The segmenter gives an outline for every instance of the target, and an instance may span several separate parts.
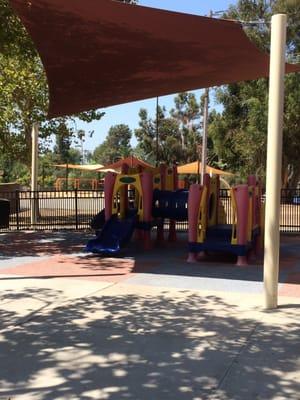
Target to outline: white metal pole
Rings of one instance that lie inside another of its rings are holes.
[[[209,88],[206,88],[205,91],[204,104],[203,125],[202,147],[201,164],[201,184],[203,184],[204,180],[204,176],[206,171],[207,157],[207,143],[208,123],[208,113],[209,93]]]
[[[159,98],[157,95],[156,100],[156,167],[160,166],[159,165],[159,118],[158,114],[159,102]]]
[[[206,172],[207,158],[207,142],[208,126],[209,106],[209,88],[206,88],[205,91],[204,103],[203,124],[202,148],[201,163],[201,183],[203,186],[204,180],[204,176]],[[209,17],[212,18],[213,14],[213,13],[212,9],[209,14]]]
[[[37,191],[38,187],[37,180],[38,182],[38,135],[39,133],[38,128],[38,124],[34,122],[32,129],[32,153],[31,176],[31,189],[32,193],[31,200],[31,223],[32,225],[36,224],[37,220],[38,208]]]
[[[280,207],[281,178],[282,160],[282,141],[283,119],[284,87],[285,59],[286,33],[286,21],[287,19],[285,14],[277,14],[272,17],[271,28],[270,76],[269,79],[269,94],[268,127],[267,162],[266,178],[265,231],[264,264],[264,285],[265,309],[271,309],[276,308],[278,304],[278,291],[279,257],[280,235],[279,229]]]

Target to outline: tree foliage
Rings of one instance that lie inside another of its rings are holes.
[[[147,160],[154,162],[158,159],[160,161],[164,161],[171,164],[174,161],[180,156],[181,148],[181,140],[179,126],[176,120],[166,117],[166,111],[164,108],[158,107],[157,117],[157,121],[150,118],[146,109],[141,109],[139,113],[140,120],[139,123],[139,128],[135,130],[135,135],[146,156]],[[157,122],[158,124],[158,147],[157,144]]]
[[[224,166],[245,176],[251,173],[256,173],[264,177],[265,173],[267,134],[268,93],[268,79],[260,79],[253,81],[230,84],[216,90],[216,101],[224,107],[221,113],[213,112],[210,117],[209,133],[219,165]],[[270,21],[271,15],[277,12],[284,12],[288,14],[287,53],[291,60],[295,54],[300,53],[300,1],[284,0],[268,2],[260,0],[256,1],[242,0],[235,6],[231,6],[226,17],[243,21],[258,21],[265,22],[257,25],[247,24],[245,29],[247,34],[261,49],[268,50],[270,41]],[[283,183],[293,185],[299,181],[300,175],[299,155],[300,149],[300,127],[299,123],[300,107],[300,74],[288,74],[285,79],[285,102],[283,152]]]
[[[19,161],[29,166],[31,155],[31,129],[33,122],[38,122],[40,126],[40,138],[43,139],[42,148],[47,146],[47,140],[51,135],[77,137],[76,118],[88,122],[100,119],[104,113],[96,110],[80,113],[79,115],[47,120],[48,98],[48,91],[44,69],[31,40],[20,21],[10,8],[7,0],[0,0],[0,126],[0,152],[4,154],[2,168],[5,167],[5,159]]]
[[[103,143],[98,146],[94,151],[92,157],[93,161],[104,165],[112,163],[122,158],[128,157],[131,154],[132,150],[130,142],[132,136],[132,132],[128,126],[124,124],[120,124],[111,127],[106,138]]]
[[[174,98],[175,108],[170,111],[171,116],[178,122],[180,129],[182,149],[182,156],[188,161],[194,161],[198,157],[200,142],[200,136],[199,132],[200,126],[199,120],[200,122],[200,107],[197,101],[194,93],[183,92],[180,93]],[[201,116],[203,111],[201,110]]]
[[[146,109],[141,109],[139,113],[140,120],[139,123],[139,128],[135,130],[135,135],[138,141],[138,148],[143,151],[148,161],[155,162],[165,162],[169,164],[175,162],[182,163],[196,160],[199,154],[201,139],[199,131],[199,106],[193,93],[184,92],[177,95],[174,99],[174,108],[168,113],[164,107],[158,107],[157,111],[157,115],[155,119],[150,118]]]

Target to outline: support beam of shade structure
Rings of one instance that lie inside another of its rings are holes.
[[[281,179],[282,173],[282,145],[283,123],[284,85],[284,69],[285,57],[286,35],[286,15],[282,14],[277,14],[272,17],[271,28],[271,52],[270,69],[269,92],[268,129],[266,184],[265,220],[264,277],[265,308],[269,309],[276,308],[278,304],[278,287],[279,265],[280,231],[279,231]]]

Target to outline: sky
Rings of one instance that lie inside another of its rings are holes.
[[[97,146],[103,142],[111,126],[118,124],[126,124],[133,130],[138,127],[139,116],[138,115],[140,108],[146,108],[151,118],[155,116],[156,102],[156,98],[134,102],[116,106],[100,109],[106,113],[100,120],[88,124],[78,120],[76,124],[78,130],[82,129],[87,132],[94,131],[93,137],[86,135],[86,139],[83,145],[85,150],[93,151]],[[210,1],[200,0],[139,0],[139,5],[144,6],[200,15],[204,16],[209,15],[210,11],[214,12],[227,10],[230,4],[235,4],[236,0],[214,0]],[[173,95],[160,97],[159,102],[160,106],[166,106],[166,110],[170,110],[174,105],[173,101],[175,94]],[[193,91],[198,98],[201,98],[202,90]],[[134,147],[137,143],[135,138],[133,137],[131,142]]]

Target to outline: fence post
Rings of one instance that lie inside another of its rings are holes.
[[[78,229],[79,222],[78,219],[78,190],[79,189],[75,188],[75,218],[76,224],[75,222],[76,228],[77,231]]]
[[[17,230],[19,230],[19,217],[20,205],[20,201],[19,190],[16,190],[15,192],[15,196],[16,218]]]

